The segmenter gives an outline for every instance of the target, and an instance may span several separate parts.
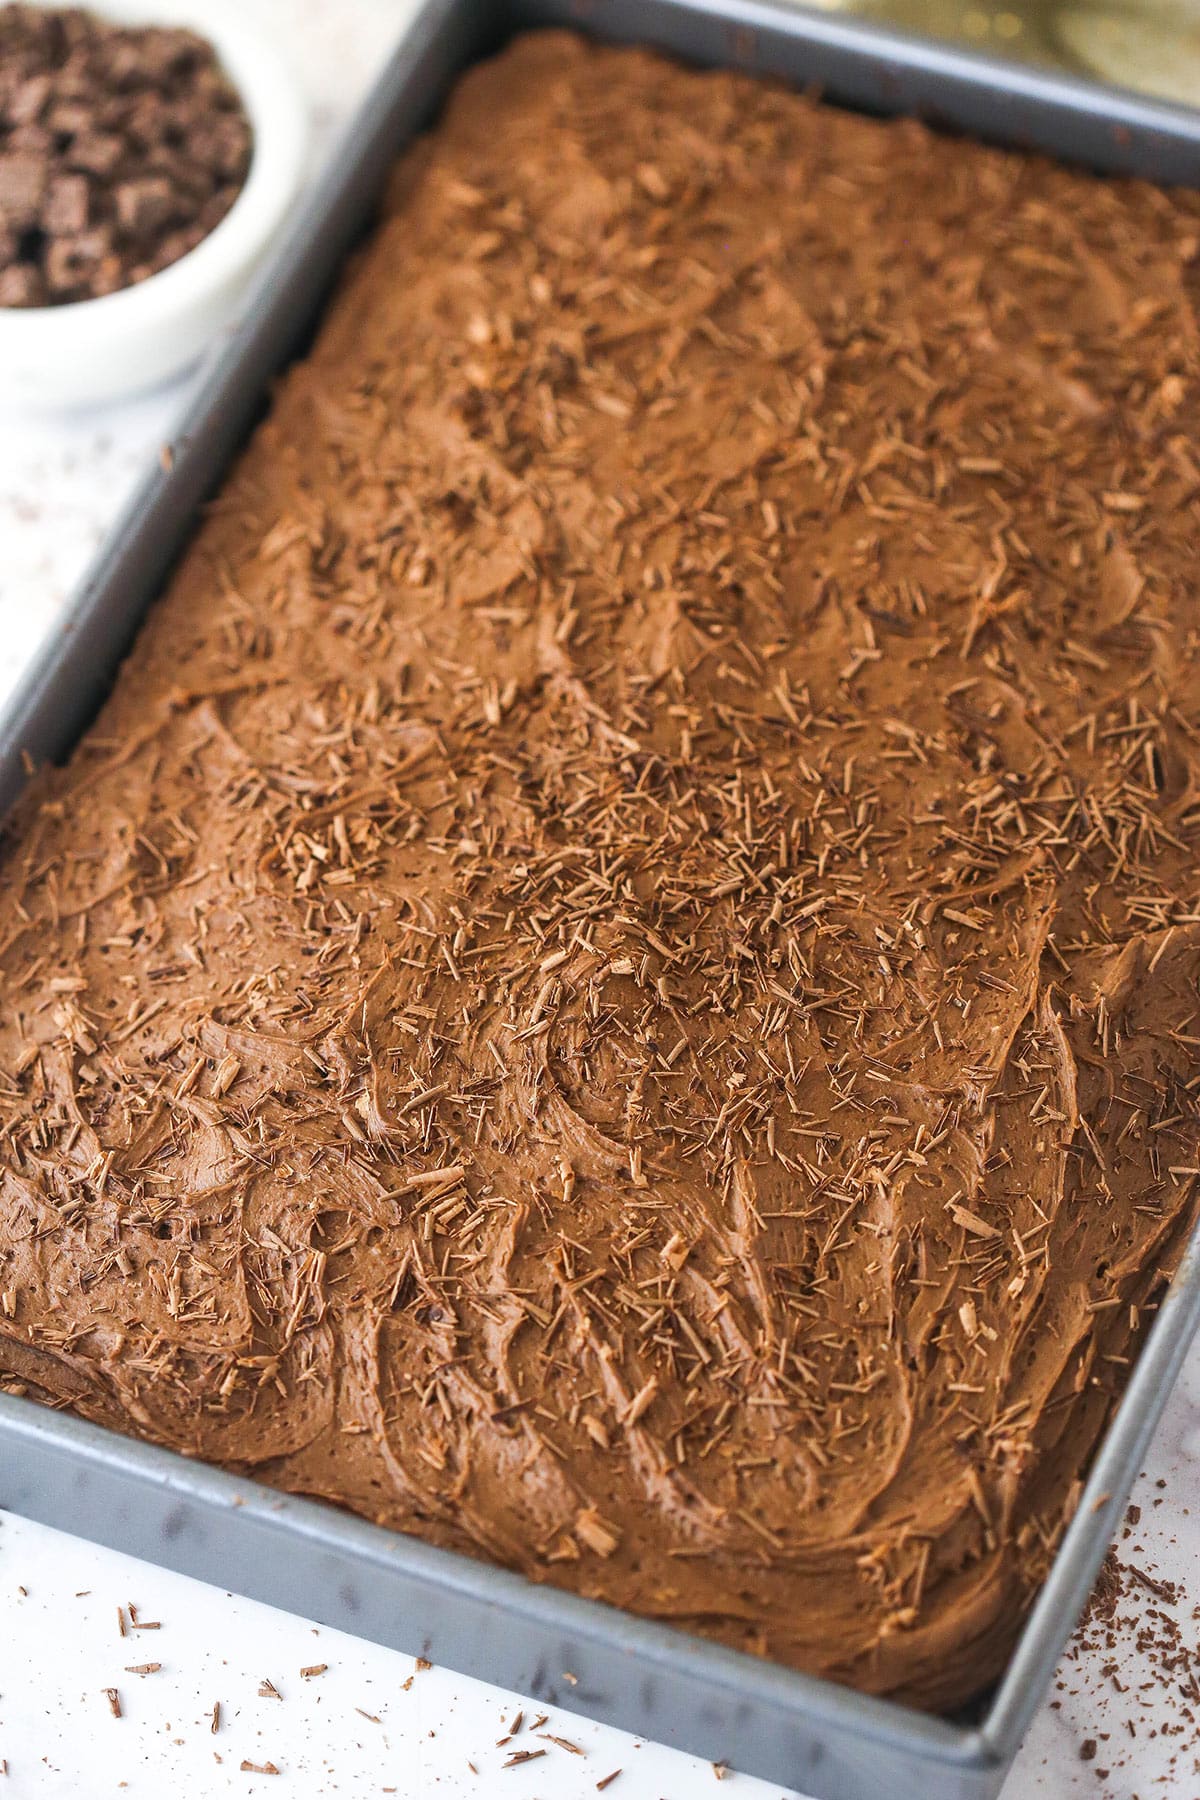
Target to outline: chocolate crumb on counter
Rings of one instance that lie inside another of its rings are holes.
[[[582,1756],[586,1754],[579,1745],[564,1737],[544,1731],[541,1735],[545,1737],[547,1741],[565,1750],[571,1754]]]
[[[519,1750],[511,1753],[505,1760],[502,1766],[506,1769],[525,1765],[530,1762],[543,1758],[548,1754],[544,1748],[536,1750]]]
[[[1078,1744],[1078,1758],[1091,1766],[1089,1773],[1102,1783],[1112,1771],[1094,1765],[1102,1753],[1116,1770],[1125,1767],[1125,1757],[1117,1753],[1121,1737],[1157,1739],[1168,1760],[1161,1779],[1174,1792],[1200,1778],[1200,1649],[1195,1644],[1194,1624],[1200,1608],[1189,1608],[1192,1630],[1177,1615],[1189,1602],[1181,1586],[1109,1550],[1082,1618],[1064,1656],[1057,1683],[1059,1693],[1086,1694],[1090,1713],[1088,1734]],[[1127,1509],[1121,1542],[1129,1541],[1142,1519],[1142,1510],[1135,1504]],[[1145,1555],[1142,1543],[1133,1548]]]
[[[103,296],[143,280],[195,248],[229,211],[246,181],[252,154],[252,131],[239,95],[204,37],[176,26],[119,26],[79,8],[59,11],[18,4],[0,7],[0,306],[39,308]]]

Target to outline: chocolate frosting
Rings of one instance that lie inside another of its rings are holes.
[[[0,866],[0,1364],[13,1382],[124,1430],[787,1664],[943,1708],[994,1678],[1079,1494],[1081,1478],[1195,1212],[1200,1025],[1197,326],[1192,287],[1200,201],[845,114],[748,79],[539,34],[464,79],[439,130],[403,159],[381,224],[204,525],[70,766],[38,778],[11,827]]]

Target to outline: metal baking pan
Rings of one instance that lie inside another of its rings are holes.
[[[1200,1319],[1200,1230],[1162,1304],[1095,1463],[1081,1503],[998,1689],[965,1716],[949,1720],[862,1695],[378,1528],[321,1503],[290,1497],[16,1397],[0,1394],[0,1506],[497,1684],[831,1800],[862,1800],[886,1789],[892,1800],[994,1800],[1091,1585],[1168,1391]],[[395,154],[434,114],[458,71],[521,27],[565,23],[604,37],[649,43],[699,63],[733,65],[823,89],[831,99],[877,113],[921,113],[957,130],[1057,153],[1095,168],[1200,186],[1200,114],[1032,68],[1002,63],[851,21],[748,0],[427,0],[248,303],[243,322],[218,351],[168,457],[149,476],[0,723],[0,809],[13,801],[32,763],[64,756],[87,723],[197,516],[262,409],[269,381],[305,341],[345,253],[364,226]]]

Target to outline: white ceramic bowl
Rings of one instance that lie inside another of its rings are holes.
[[[284,223],[304,177],[308,137],[307,110],[295,80],[269,38],[246,23],[230,0],[83,0],[90,10],[120,23],[186,25],[207,37],[241,96],[253,130],[252,160],[246,184],[225,218],[195,249],[143,282],[98,298],[53,307],[0,309],[0,405],[26,410],[62,409],[116,399],[157,385],[195,361],[234,314],[248,279]]]

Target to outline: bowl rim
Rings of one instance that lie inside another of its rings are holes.
[[[237,12],[231,0],[83,0],[87,10],[116,24],[185,26],[208,39],[242,103],[252,130],[251,162],[244,184],[226,215],[194,248],[142,281],[101,296],[39,307],[0,307],[0,341],[15,353],[33,353],[68,331],[85,329],[120,336],[152,324],[237,279],[278,227],[301,181],[307,149],[307,108],[292,70],[267,33]],[[34,0],[44,10],[62,10],[64,0]]]

